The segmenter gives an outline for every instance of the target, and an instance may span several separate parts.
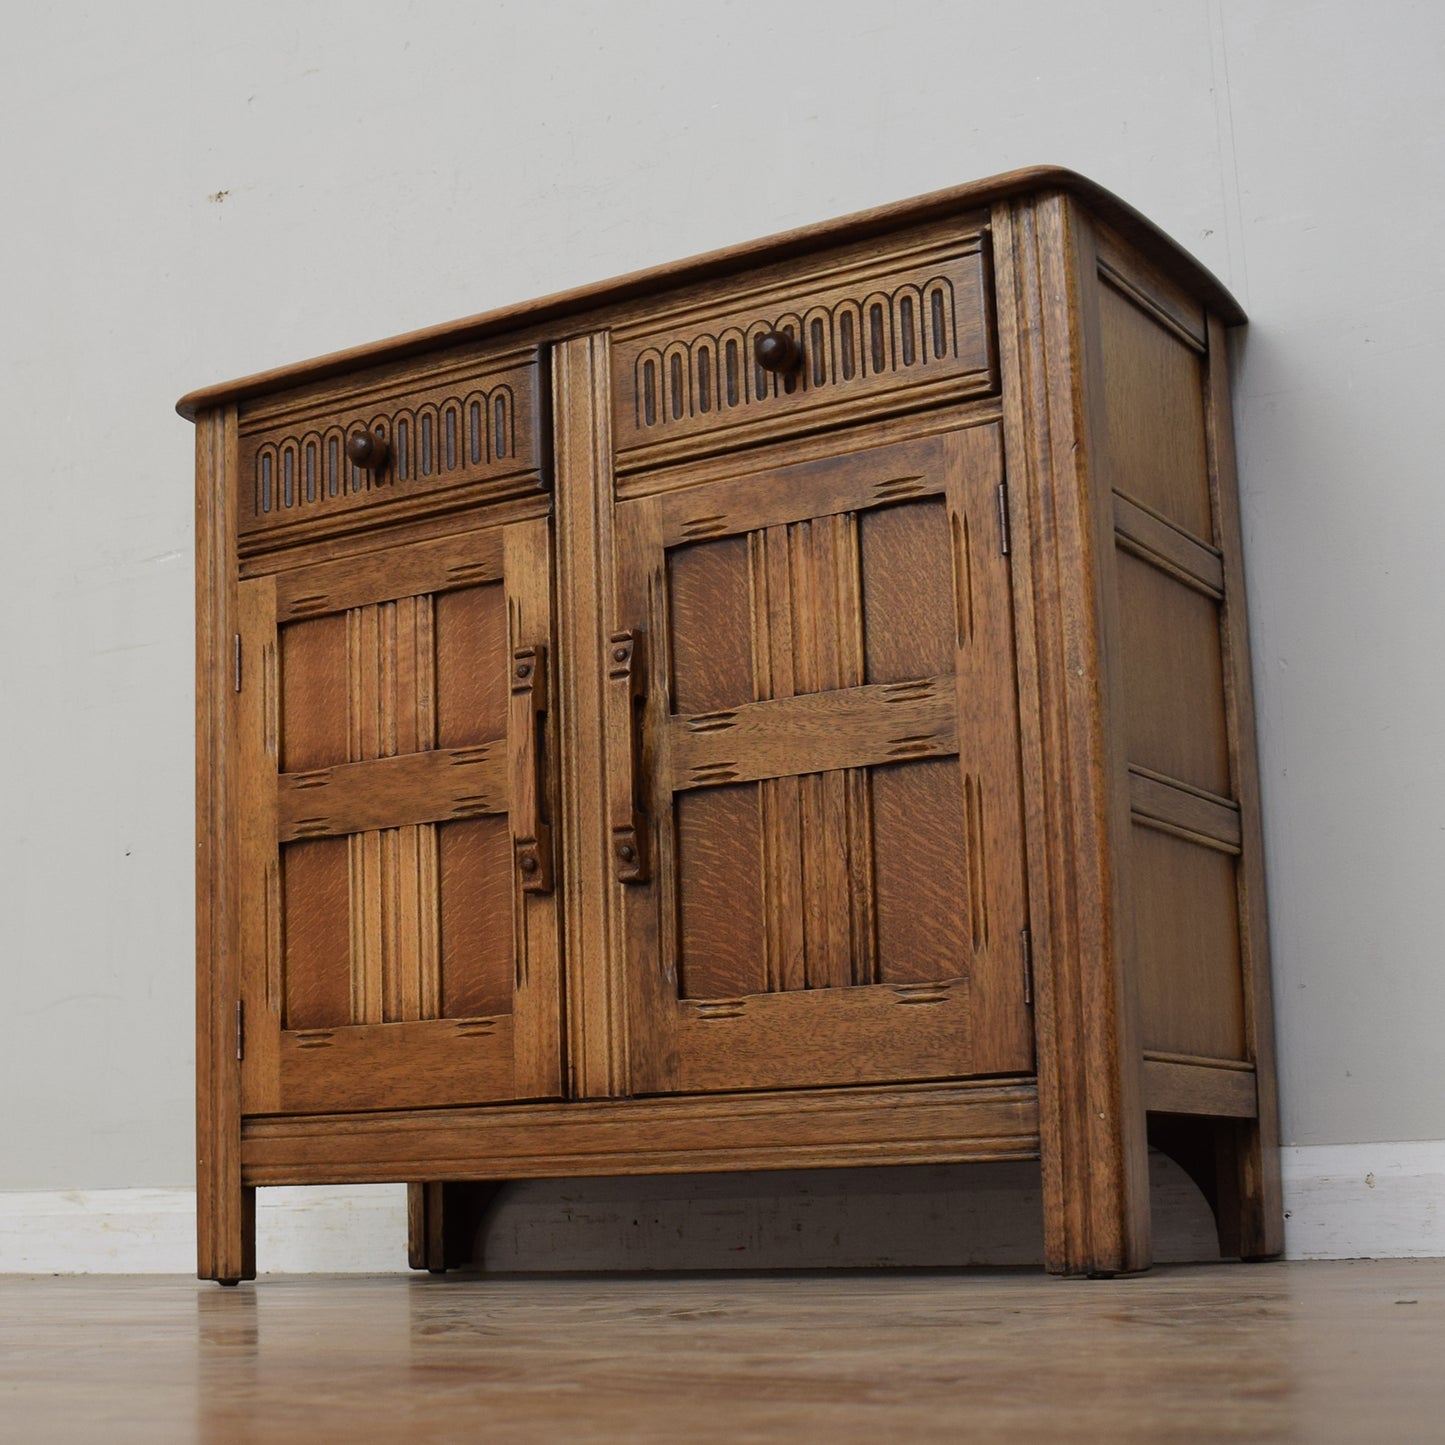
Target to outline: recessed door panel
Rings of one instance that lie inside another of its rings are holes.
[[[629,687],[612,689],[612,769],[633,775],[609,795],[635,801],[648,833],[648,867],[621,868],[634,1088],[640,1092],[779,1087],[1025,1072],[1033,1065],[1022,956],[1026,911],[1010,578],[997,527],[1001,458],[998,427],[985,425],[638,498],[618,505],[619,593],[639,697],[625,716]]]

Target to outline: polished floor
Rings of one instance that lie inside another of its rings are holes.
[[[11,1441],[829,1441],[1445,1441],[1445,1260],[1173,1267],[1124,1281],[1057,1281],[1029,1271],[647,1277],[270,1277],[232,1290],[166,1277],[0,1277],[0,1440]]]

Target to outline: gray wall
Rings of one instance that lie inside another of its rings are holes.
[[[1054,161],[1083,170],[1147,212],[1220,274],[1252,313],[1237,401],[1267,816],[1286,1140],[1294,1144],[1445,1138],[1440,900],[1445,871],[1442,758],[1445,493],[1432,447],[1445,369],[1445,289],[1438,277],[1445,77],[1445,11],[1433,3],[962,3],[742,0],[705,7],[672,3],[184,3],[62,4],[6,7],[0,62],[0,361],[5,522],[0,527],[0,1086],[0,1190],[182,1184],[191,1177],[191,435],[170,404],[186,388],[1025,164]]]

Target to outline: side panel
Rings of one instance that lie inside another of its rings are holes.
[[[1144,1052],[1234,1061],[1246,1060],[1237,896],[1238,802],[1231,773],[1223,635],[1224,577],[1211,493],[1205,414],[1207,352],[1202,313],[1160,291],[1121,254],[1106,251],[1096,295],[1107,427],[1105,450],[1117,552],[1115,567],[1125,756],[1131,779],[1130,865],[1136,914],[1136,949]],[[1201,803],[1213,809],[1209,822],[1198,818]]]
[[[232,836],[234,767],[227,743],[234,731],[235,522],[236,418],[234,408],[198,416],[196,436],[196,667],[197,691],[196,778],[197,1232],[199,1277],[230,1281],[254,1277],[254,1189],[242,1188],[240,1159],[241,1073],[235,1045],[239,986],[236,950]]]

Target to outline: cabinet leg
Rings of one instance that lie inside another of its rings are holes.
[[[408,1255],[410,1268],[438,1273],[470,1265],[477,1255],[477,1238],[487,1212],[501,1186],[500,1181],[474,1182],[414,1183],[408,1185]]]
[[[1149,1116],[1149,1142],[1176,1162],[1200,1188],[1214,1215],[1222,1256],[1250,1260],[1273,1258],[1283,1251],[1282,1220],[1276,1167],[1263,1146],[1260,1126],[1256,1120],[1159,1114]]]
[[[253,1280],[256,1275],[255,1252],[255,1188],[245,1187],[232,1191],[207,1190],[203,1187],[198,1197],[197,1230],[199,1278],[213,1280],[223,1285],[234,1285],[243,1280]]]

